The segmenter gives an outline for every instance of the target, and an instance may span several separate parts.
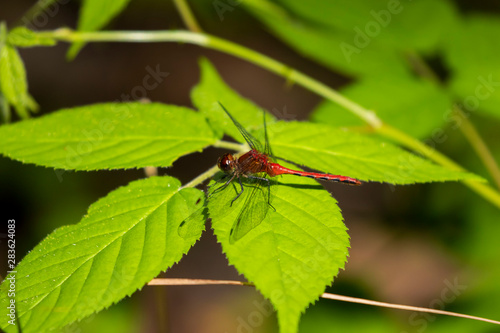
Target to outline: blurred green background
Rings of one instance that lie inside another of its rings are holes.
[[[332,184],[326,187],[339,202],[351,237],[350,259],[328,292],[396,303],[438,308],[500,320],[500,248],[497,242],[500,232],[500,211],[459,183],[436,183],[432,184],[394,187],[386,184],[364,184],[360,189]],[[19,50],[26,66],[30,92],[40,105],[42,115],[62,108],[104,102],[125,100],[140,86],[149,66],[169,73],[168,77],[145,97],[153,101],[190,106],[189,92],[199,79],[198,60],[203,54],[209,58],[232,87],[279,117],[290,120],[305,120],[322,101],[318,96],[297,86],[288,86],[281,78],[246,62],[224,54],[190,45],[167,43],[145,44],[96,43],[87,45],[72,63],[64,60],[68,45]],[[254,289],[226,286],[187,287],[146,287],[117,305],[65,330],[78,332],[277,332],[276,317],[265,310],[269,306]],[[19,259],[57,227],[78,222],[90,204],[119,186],[144,176],[143,170],[88,172],[61,172],[0,158],[0,183],[3,221],[14,218],[17,222],[17,254]],[[314,61],[307,52],[308,44],[303,44],[299,54],[273,34],[270,23],[264,25],[240,1],[222,2],[232,8],[220,16],[216,8],[221,2],[196,0],[191,3],[195,15],[205,31],[247,46],[281,61],[337,89],[345,87],[362,73],[369,79],[381,74],[366,75],[364,69],[333,70],[327,60]],[[494,332],[500,330],[493,325],[462,319],[391,310],[327,300],[321,300],[307,310],[301,321],[300,332]],[[164,275],[170,277],[221,279],[242,279],[233,267],[229,267],[212,233],[209,229],[186,257]],[[133,1],[107,28],[114,30],[143,30],[184,29],[183,23],[171,1]],[[471,171],[489,179],[488,173],[461,133],[445,124],[442,128],[448,138],[435,147]],[[175,176],[185,183],[214,164],[222,150],[208,149],[204,152],[187,156],[159,173]],[[499,125],[500,103],[488,103],[489,112],[474,112],[470,118],[498,161],[500,157]],[[33,23],[40,30],[76,26],[79,2],[60,1],[59,5]],[[469,2],[465,1],[445,2],[454,7],[456,16],[488,15],[499,21],[500,5],[497,1]],[[35,2],[19,0],[0,3],[0,20],[5,20],[10,28]],[[439,52],[428,54],[424,54],[429,63],[443,79],[452,73],[453,61],[447,62]],[[497,31],[487,31],[476,38],[500,44]],[[390,90],[375,96],[382,105],[393,97]],[[420,33],[424,40],[426,18],[423,14]],[[428,116],[417,114],[416,119],[425,124]],[[338,1],[339,9],[350,5],[349,1]],[[413,133],[427,139],[429,132]],[[435,106],[437,102],[429,96],[428,104]],[[337,16],[333,12],[330,19],[335,22]],[[0,266],[2,277],[7,267]]]

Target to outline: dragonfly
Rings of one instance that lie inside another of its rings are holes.
[[[361,181],[350,177],[319,172],[311,172],[290,169],[274,162],[278,159],[302,167],[298,164],[273,155],[269,143],[265,113],[264,114],[264,146],[239,123],[219,101],[221,107],[237,128],[250,148],[250,150],[238,157],[230,153],[225,153],[218,160],[217,165],[224,175],[212,187],[216,187],[207,196],[208,200],[225,189],[231,184],[237,183],[237,188],[239,184],[239,191],[236,189],[237,194],[228,202],[229,208],[238,200],[245,190],[243,180],[247,181],[247,187],[252,191],[248,196],[231,229],[229,237],[230,243],[234,243],[247,234],[264,220],[270,207],[275,210],[271,203],[271,188],[275,183],[271,178],[281,175],[289,175],[300,176],[320,180],[344,183],[350,185],[361,185]],[[211,211],[209,216],[213,217],[223,213],[222,211],[216,212]],[[186,221],[182,221],[180,228],[184,226]]]

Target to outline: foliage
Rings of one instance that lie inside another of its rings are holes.
[[[277,311],[280,332],[297,332],[301,313],[323,293],[344,266],[348,258],[349,238],[337,201],[311,179],[281,176],[272,187],[271,207],[261,223],[236,242],[230,241],[230,234],[237,216],[253,194],[251,182],[244,181],[245,192],[232,204],[240,185],[233,183],[204,202],[202,191],[181,185],[176,178],[165,176],[137,180],[115,190],[91,205],[79,223],[59,228],[38,244],[17,266],[17,313],[23,332],[42,332],[59,328],[102,310],[130,295],[181,259],[202,235],[206,208],[216,236],[229,262],[269,300]],[[498,18],[479,15],[461,18],[450,1],[422,1],[393,5],[386,1],[316,1],[283,0],[278,3],[265,0],[249,0],[242,5],[278,37],[302,54],[330,68],[351,76],[356,80],[341,90],[344,95],[374,110],[381,121],[421,140],[434,135],[456,119],[447,118],[457,97],[463,101],[461,108],[497,118],[499,105],[496,79],[499,60],[494,40],[476,38],[500,29]],[[225,133],[245,145],[244,140],[220,107],[220,102],[256,137],[263,138],[262,109],[226,84],[210,61],[201,59],[201,80],[191,91],[191,100],[198,112],[185,107],[158,103],[106,103],[70,108],[0,127],[0,153],[16,161],[65,170],[103,170],[169,166],[183,156],[213,146],[229,146],[221,139]],[[351,176],[366,182],[383,182],[396,185],[463,180],[471,182],[485,180],[475,174],[438,165],[401,147],[403,143],[357,130],[365,124],[351,113],[330,101],[325,101],[312,113],[313,122],[279,121],[265,113],[274,155],[326,172]],[[9,105],[13,106],[20,117],[26,118],[38,107],[29,94],[25,70],[17,47],[53,46],[58,35],[37,33],[21,27],[10,31],[2,23],[0,34],[0,99],[5,115],[10,115]],[[79,32],[92,32],[103,28],[127,6],[128,0],[101,1],[83,1],[78,27]],[[451,71],[449,82],[440,80],[425,62],[426,57],[434,57],[441,53]],[[17,331],[6,321],[8,282],[0,286],[0,301],[3,311],[0,327],[7,332]],[[73,59],[88,40],[75,38],[67,55]],[[474,240],[488,236],[482,223]],[[472,95],[480,105],[469,108]],[[190,232],[179,231],[186,222]],[[474,214],[479,217],[481,211],[475,207]],[[376,34],[368,30],[378,26]]]

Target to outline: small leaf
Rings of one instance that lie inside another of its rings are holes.
[[[28,93],[28,90],[26,74],[23,62],[16,49],[6,43],[0,50],[0,88],[4,97],[11,106],[12,104],[21,118],[29,118],[29,111],[36,111],[37,105]]]
[[[105,1],[95,0],[84,0],[81,8],[77,31],[95,31],[100,29],[107,24],[122,11],[123,11],[128,4],[130,0],[109,0]],[[69,50],[67,55],[69,59],[73,59],[85,44],[84,42],[74,42]]]
[[[500,47],[497,37],[500,33],[500,17],[476,14],[465,19],[463,23],[450,35],[445,45],[445,56],[453,72],[450,84],[451,89],[461,97],[457,100],[467,115],[476,111],[500,117]]]
[[[277,156],[308,167],[332,174],[344,175],[366,181],[372,181],[385,182],[393,184],[409,184],[436,181],[443,181],[467,179],[482,180],[482,178],[471,173],[454,171],[434,164],[391,144],[365,136],[325,125],[299,122],[279,122],[269,126],[270,142],[273,152]]]
[[[200,112],[205,115],[213,129],[220,135],[225,132],[234,138],[242,137],[235,126],[233,126],[232,121],[226,116],[219,103],[221,103],[245,127],[258,127],[262,126],[263,110],[250,101],[239,95],[223,81],[212,64],[207,59],[202,58],[200,62],[201,74],[200,82],[193,89],[191,93],[191,98],[193,103]],[[271,122],[273,119],[269,114],[268,118]]]
[[[214,134],[201,115],[187,108],[153,103],[148,104],[136,103],[108,103],[63,110],[42,117],[0,127],[0,152],[9,157],[23,162],[62,169],[83,170],[133,168],[150,166],[165,167],[169,166],[181,156],[200,150],[216,141]]]
[[[39,34],[32,31],[25,27],[18,27],[9,32],[8,38],[8,43],[13,46],[23,47],[44,46],[52,46],[56,44],[56,40],[48,37],[44,37]]]
[[[230,263],[260,290],[262,294],[271,301],[278,313],[280,332],[285,333],[296,332],[300,315],[310,303],[314,302],[344,266],[348,255],[349,238],[338,207],[335,200],[314,181],[300,177],[288,178],[278,178],[279,184],[274,186],[272,204],[276,211],[270,208],[264,220],[235,243],[230,240],[231,230],[238,214],[246,203],[246,199],[252,192],[251,186],[247,187],[231,207],[229,204],[239,191],[239,186],[230,186],[209,200],[208,207],[214,231]],[[246,224],[253,221],[241,221]]]
[[[178,236],[177,229],[181,221],[193,211],[187,202],[194,202],[204,194],[200,191],[192,188],[179,191],[180,182],[170,177],[153,177],[146,179],[135,181],[114,191],[90,206],[88,213],[78,224],[57,229],[30,252],[16,268],[16,305],[17,315],[23,332],[43,332],[61,327],[108,307],[136,291],[157,275],[179,261],[194,243],[202,231],[201,227],[196,237],[186,240]],[[0,321],[0,326],[8,332],[17,332],[16,327],[7,323],[8,283],[4,282],[0,288],[0,300],[2,315]]]
[[[376,112],[377,116],[386,123],[401,130],[414,137],[425,138],[431,134],[437,129],[444,127],[445,113],[452,107],[452,99],[442,89],[427,81],[423,81],[408,77],[402,76],[398,77],[380,78],[373,79],[368,78],[352,84],[340,91],[343,95]],[[363,121],[342,107],[329,101],[325,101],[313,111],[311,117],[314,121],[329,124],[333,126],[362,126],[367,125]]]

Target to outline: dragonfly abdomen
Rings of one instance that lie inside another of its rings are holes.
[[[359,180],[349,177],[344,176],[327,174],[323,173],[308,172],[289,169],[275,163],[270,163],[268,174],[271,176],[275,176],[283,174],[287,174],[321,180],[328,181],[340,182],[352,185],[360,185],[361,183]]]

